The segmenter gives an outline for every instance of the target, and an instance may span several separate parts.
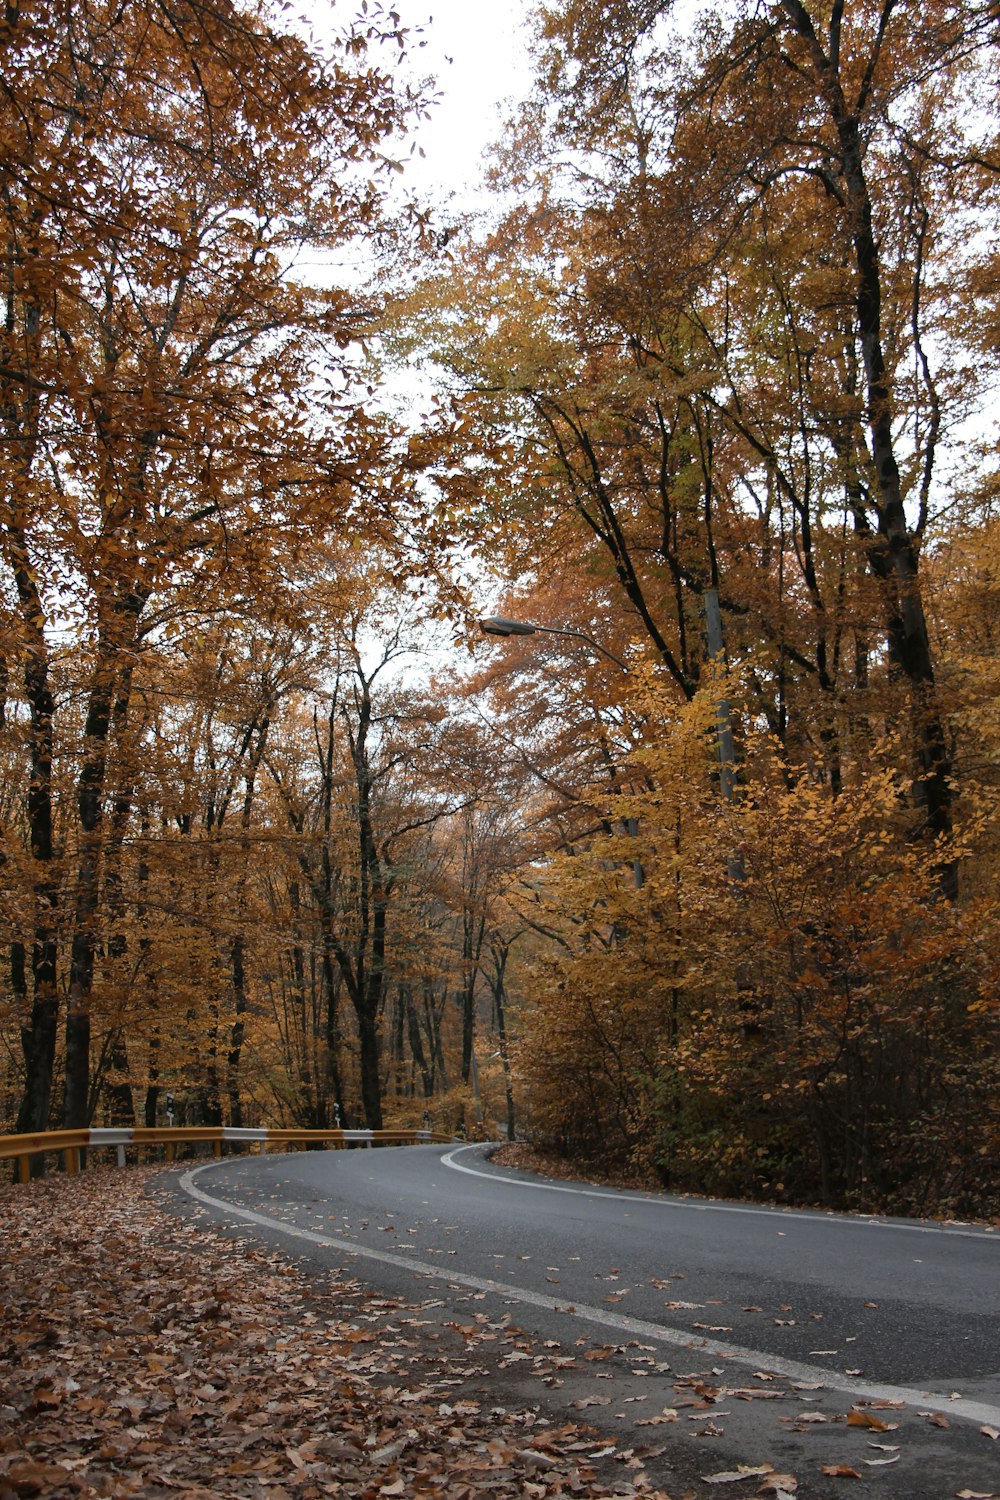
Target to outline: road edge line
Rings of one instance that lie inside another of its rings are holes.
[[[447,1284],[454,1284],[514,1300],[664,1344],[758,1368],[850,1395],[855,1401],[891,1400],[979,1423],[1000,1424],[1000,1408],[908,1387],[868,1383],[836,1372],[714,1340],[691,1336],[689,1331],[637,1319],[585,1304],[561,1302],[542,1293],[458,1271],[449,1272],[438,1266],[389,1251],[375,1249],[284,1222],[208,1194],[194,1184],[195,1176],[233,1164],[221,1161],[207,1163],[185,1172],[178,1181],[182,1190],[194,1200],[259,1227],[274,1230],[289,1237],[402,1268]]]

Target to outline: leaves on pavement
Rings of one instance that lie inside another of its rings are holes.
[[[642,1448],[620,1453],[596,1440],[591,1429],[570,1420],[555,1425],[533,1409],[507,1410],[468,1397],[468,1385],[488,1373],[469,1358],[469,1336],[476,1330],[522,1354],[523,1339],[507,1318],[422,1333],[424,1307],[376,1295],[355,1280],[304,1276],[284,1258],[200,1225],[171,1220],[143,1193],[148,1171],[51,1178],[0,1194],[0,1228],[7,1251],[0,1272],[0,1356],[9,1375],[0,1401],[0,1495],[163,1500],[377,1500],[391,1496],[470,1500],[474,1497],[659,1496],[642,1469]],[[609,1485],[599,1479],[590,1456],[621,1465]]]

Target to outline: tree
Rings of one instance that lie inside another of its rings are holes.
[[[547,33],[569,56],[561,66],[552,55],[550,78],[572,140],[593,152],[598,131],[630,118],[637,168],[631,182],[611,188],[619,204],[644,206],[625,238],[642,291],[676,302],[678,274],[697,277],[695,305],[686,315],[713,377],[706,399],[780,480],[775,446],[761,437],[739,372],[753,325],[731,326],[729,288],[741,280],[732,252],[784,240],[785,264],[771,287],[784,295],[800,420],[824,435],[827,452],[839,467],[847,514],[877,588],[891,671],[907,686],[921,826],[932,841],[951,829],[950,755],[936,684],[919,566],[949,414],[960,394],[945,362],[931,355],[931,340],[947,313],[947,277],[960,253],[952,232],[960,201],[973,214],[982,204],[965,91],[988,76],[995,39],[990,7],[862,1],[823,7],[785,0],[761,10],[739,8],[694,44],[674,33],[676,68],[655,29],[666,13],[662,6],[600,8],[573,0],[547,14]],[[671,354],[656,326],[642,344],[678,378],[690,378],[700,363]],[[630,300],[630,291],[607,278],[603,288],[606,309]],[[670,270],[654,269],[648,252],[670,246]],[[808,552],[808,497],[798,508],[803,551]],[[943,862],[942,888],[955,895],[955,870]],[[650,125],[654,97],[671,137]]]
[[[313,291],[294,270],[304,244],[329,247],[375,228],[380,200],[373,173],[381,140],[399,124],[403,103],[364,52],[396,28],[377,17],[341,34],[328,61],[251,6],[84,5],[67,8],[39,2],[11,9],[5,24],[0,149],[5,315],[0,362],[2,539],[9,625],[7,672],[20,675],[31,724],[26,814],[33,875],[31,934],[31,1013],[25,1033],[27,1079],[19,1116],[21,1129],[38,1129],[48,1120],[56,1040],[62,930],[68,944],[65,1121],[80,1126],[88,1117],[91,1000],[99,938],[101,873],[124,822],[108,818],[110,755],[126,738],[136,661],[184,619],[242,606],[291,586],[313,536],[356,506],[358,480],[381,454],[378,428],[351,399],[347,349],[365,313],[352,294]],[[54,681],[59,634],[70,621],[81,647],[72,693],[86,704],[79,734],[74,817],[65,818],[53,770],[61,712]]]
[[[543,772],[553,815],[533,883],[531,918],[542,941],[520,1057],[534,1130],[566,1149],[632,1156],[654,1132],[664,1172],[718,1170],[715,1182],[743,1192],[791,1175],[834,1198],[948,1193],[930,1157],[970,1129],[982,1154],[993,1152],[986,1015],[990,964],[961,950],[966,912],[987,929],[993,905],[984,828],[994,790],[980,763],[993,665],[979,606],[994,476],[964,423],[987,420],[998,346],[985,290],[996,232],[995,20],[989,7],[886,2],[729,6],[695,25],[672,6],[564,0],[542,14],[539,88],[498,153],[497,180],[518,193],[401,307],[433,350],[451,387],[422,441],[446,519],[460,514],[507,595],[503,613],[586,629],[628,662],[627,677],[570,665],[549,638],[509,641],[492,671],[501,733]],[[716,755],[720,702],[729,702],[737,762],[735,796],[722,798]],[[721,661],[700,617],[709,593],[719,596],[725,627]],[[623,826],[637,830],[643,885],[630,881]],[[970,601],[976,641],[957,647],[958,598]],[[951,1189],[976,1195],[983,1178],[953,1170]],[[959,326],[955,299],[974,286],[980,301]],[[872,1165],[893,1140],[898,1156],[881,1181]],[[962,1087],[979,1103],[951,1114]]]

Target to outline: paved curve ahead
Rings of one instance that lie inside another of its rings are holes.
[[[563,1339],[579,1333],[611,1343],[638,1339],[673,1360],[735,1363],[729,1383],[752,1382],[752,1371],[765,1370],[839,1393],[839,1409],[866,1398],[904,1400],[921,1412],[944,1411],[955,1427],[974,1423],[982,1460],[1000,1464],[1000,1445],[978,1434],[979,1425],[1000,1425],[1000,1233],[979,1227],[857,1217],[611,1190],[544,1179],[492,1165],[481,1146],[390,1149],[239,1158],[186,1173],[185,1190],[218,1216],[232,1215],[327,1265],[344,1266],[377,1288],[410,1297],[428,1275],[452,1289],[501,1297],[530,1333]]]

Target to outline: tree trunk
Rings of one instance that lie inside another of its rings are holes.
[[[101,868],[104,855],[104,799],[109,738],[113,705],[119,724],[126,722],[131,676],[126,670],[116,687],[118,651],[105,640],[99,649],[84,731],[84,758],[78,781],[78,809],[81,843],[76,885],[66,1033],[64,1123],[67,1129],[85,1128],[90,1122],[91,1105],[90,1076],[91,1009],[96,951]],[[117,836],[124,837],[124,819]]]
[[[380,1081],[380,1064],[378,1038],[377,1016],[367,1005],[358,1007],[360,1084],[366,1126],[370,1129],[382,1129],[383,1122]]]
[[[885,585],[887,628],[891,655],[906,679],[910,696],[911,741],[917,773],[915,794],[924,811],[921,832],[933,839],[948,837],[952,829],[950,775],[951,769],[937,694],[928,631],[919,577],[919,540],[907,523],[893,432],[892,395],[885,362],[882,327],[882,285],[879,249],[874,232],[872,203],[866,174],[861,113],[865,99],[852,109],[846,99],[836,52],[825,53],[803,0],[781,0],[793,27],[809,46],[824,104],[837,134],[844,187],[844,202],[855,252],[857,325],[867,392],[867,421],[877,488],[878,535],[869,550],[872,571]],[[949,900],[957,897],[957,865],[952,859],[942,863],[939,875],[941,891]]]
[[[411,1053],[420,1072],[424,1097],[429,1099],[433,1094],[433,1075],[428,1065],[421,1035],[419,1023],[413,1001],[412,992],[407,988],[406,995],[406,1005],[408,1032]]]
[[[230,1032],[230,1045],[227,1060],[227,1088],[230,1124],[237,1127],[243,1124],[241,1099],[239,1085],[241,1057],[245,1033],[245,1023],[243,1019],[247,1006],[244,959],[244,940],[241,932],[233,940],[231,946],[231,972],[235,1019]]]
[[[57,962],[56,928],[58,891],[53,872],[54,851],[52,793],[52,760],[54,699],[48,682],[47,657],[40,627],[41,614],[32,578],[25,583],[18,575],[19,593],[37,602],[38,614],[31,617],[39,628],[32,633],[33,649],[29,650],[23,677],[31,715],[31,764],[27,803],[30,846],[35,868],[33,886],[35,931],[32,955],[32,1006],[27,1031],[25,1085],[17,1116],[18,1133],[44,1132],[49,1122],[58,1021]],[[43,1171],[43,1158],[37,1156],[31,1163],[33,1176]]]
[[[346,1127],[347,1122],[339,1064],[339,1045],[338,1012],[339,988],[328,928],[328,917],[324,911],[323,928],[324,945],[322,959],[323,984],[326,1001],[325,1010],[325,1058],[330,1090],[336,1106],[337,1119],[341,1125]]]
[[[508,1140],[513,1141],[516,1134],[515,1113],[505,1012],[505,989],[504,976],[509,949],[505,947],[494,953],[495,976],[494,981],[494,994],[500,1054],[504,1075],[507,1112],[507,1132]]]

